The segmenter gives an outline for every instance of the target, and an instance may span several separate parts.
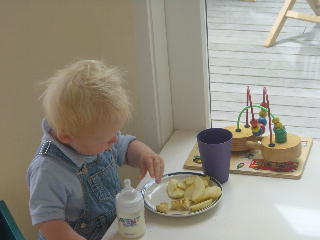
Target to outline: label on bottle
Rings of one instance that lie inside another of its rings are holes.
[[[145,232],[146,229],[145,224],[144,212],[142,209],[141,211],[134,213],[130,214],[126,214],[118,213],[117,217],[118,221],[119,233],[123,236],[129,238],[136,238],[142,236]]]

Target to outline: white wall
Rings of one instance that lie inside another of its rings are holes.
[[[137,97],[138,90],[134,48],[134,41],[132,19],[132,0],[94,0],[86,1],[74,0],[62,1],[40,0],[5,0],[1,2],[0,13],[0,114],[1,112],[0,127],[1,136],[0,141],[1,157],[0,180],[0,199],[4,199],[7,203],[26,239],[35,239],[35,231],[31,226],[28,211],[28,194],[25,182],[25,172],[41,136],[40,122],[42,117],[41,107],[38,98],[42,89],[39,83],[52,75],[55,70],[66,64],[82,58],[93,59],[103,59],[112,64],[121,66],[127,70],[128,87],[134,102],[134,112],[139,113],[140,109]],[[139,114],[135,114],[132,121],[127,125],[126,130],[144,140],[143,121]],[[138,174],[128,167],[125,171],[134,177]]]

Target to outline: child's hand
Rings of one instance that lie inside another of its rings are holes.
[[[155,179],[157,183],[160,183],[161,179],[162,174],[163,176],[164,168],[164,163],[162,158],[157,154],[153,152],[147,152],[141,156],[141,158],[139,162],[140,172],[140,179],[142,179],[146,174],[148,170],[149,174],[149,175]]]
[[[160,183],[164,170],[164,162],[162,158],[147,146],[143,143],[137,140],[136,140],[132,142],[131,142],[128,148],[127,157],[127,161],[129,165],[140,168],[140,179],[141,179],[146,175],[147,171],[151,177],[155,179],[157,183]]]

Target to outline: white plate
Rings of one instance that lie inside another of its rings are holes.
[[[218,186],[221,190],[221,194],[219,198],[212,202],[209,206],[205,208],[195,212],[181,211],[170,211],[167,213],[161,213],[156,210],[156,206],[162,202],[171,202],[172,199],[168,196],[167,191],[167,186],[170,179],[173,178],[177,179],[178,181],[190,176],[198,175],[199,176],[207,176],[201,173],[189,172],[178,172],[167,174],[163,176],[160,184],[157,184],[154,179],[150,180],[149,182],[144,185],[141,191],[144,197],[145,207],[151,211],[160,215],[168,216],[173,217],[181,217],[192,216],[200,214],[207,211],[215,206],[221,198],[222,194],[222,187],[220,183],[214,178],[210,177],[210,181],[209,186]]]

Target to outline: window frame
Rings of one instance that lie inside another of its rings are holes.
[[[206,0],[140,0],[133,2],[134,36],[135,34],[136,63],[138,71],[139,101],[141,108],[141,115],[144,122],[144,130],[145,140],[155,151],[160,151],[175,130],[190,130],[197,131],[210,127],[210,104],[208,58],[207,43],[206,8]]]

